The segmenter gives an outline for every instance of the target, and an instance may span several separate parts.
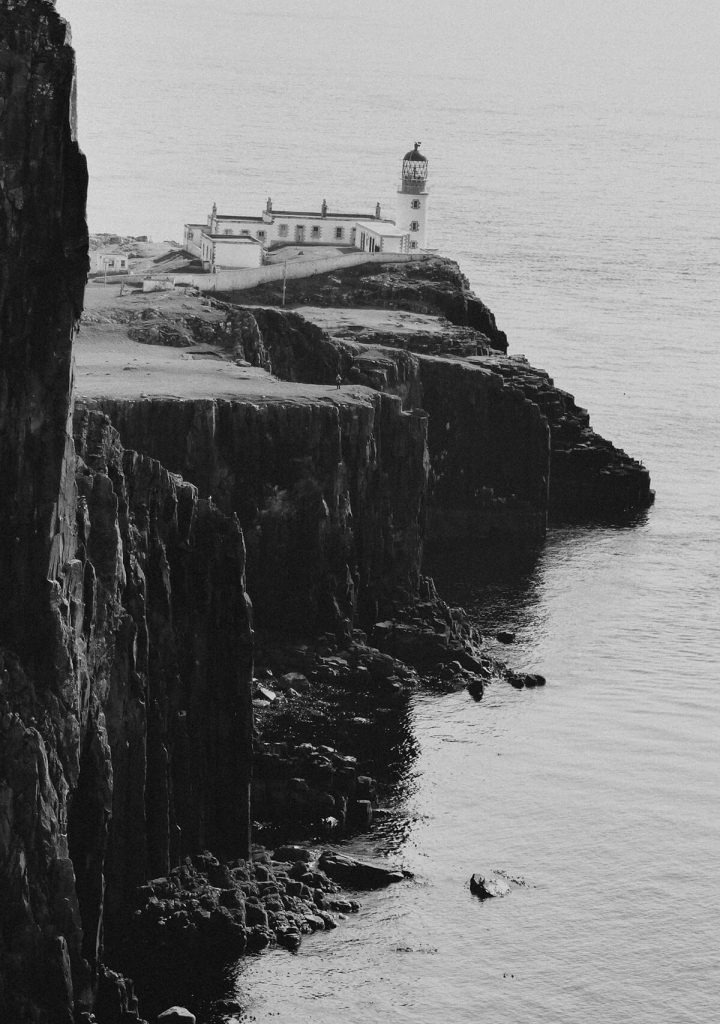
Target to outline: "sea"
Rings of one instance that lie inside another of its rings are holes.
[[[515,666],[545,674],[548,686],[530,692],[494,685],[477,704],[464,693],[415,695],[398,732],[388,816],[349,850],[402,864],[415,879],[362,898],[362,910],[334,931],[306,938],[297,956],[280,950],[243,960],[234,968],[230,986],[241,1022],[465,1024],[708,1024],[720,1013],[720,557],[720,361],[720,188],[720,16],[716,1],[546,0],[152,0],[58,0],[77,48],[79,138],[90,166],[90,230],[181,240],[185,221],[203,222],[214,201],[221,212],[259,213],[270,195],[276,207],[373,209],[378,200],[391,216],[402,156],[418,140],[429,161],[429,244],[456,260],[509,337],[511,351],[544,368],[590,412],[593,427],[650,468],[656,505],[630,526],[556,527],[532,558],[513,552],[443,551],[430,566],[445,597],[465,603],[490,638],[502,627],[516,633],[515,643],[495,648]],[[480,902],[467,889],[470,874],[492,870],[515,879],[508,897]]]

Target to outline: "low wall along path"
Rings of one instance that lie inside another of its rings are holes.
[[[256,268],[221,271],[214,274],[178,274],[173,276],[172,281],[175,286],[195,287],[201,291],[221,291],[249,289],[261,284],[281,280],[285,277],[291,279],[310,277],[318,274],[369,263],[405,263],[424,258],[424,254],[405,254],[377,253],[371,254],[359,252],[337,256],[288,261]]]

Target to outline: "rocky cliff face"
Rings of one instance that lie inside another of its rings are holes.
[[[6,652],[1,697],[4,709],[0,769],[5,824],[0,833],[0,903],[4,922],[2,955],[7,1006],[14,1019],[67,1020],[73,1006],[93,1006],[99,992],[110,1021],[133,997],[121,999],[102,966],[104,928],[122,925],[131,891],[147,877],[164,873],[184,855],[209,846],[223,853],[247,855],[249,844],[249,793],[251,742],[252,627],[250,605],[244,589],[244,547],[239,525],[150,458],[123,452],[116,433],[103,416],[79,417],[77,438],[78,540],[70,577],[66,646],[73,665],[56,691],[25,675],[17,658]],[[45,970],[58,980],[50,990],[38,983]],[[39,973],[27,972],[31,961]]]
[[[73,329],[80,315],[87,267],[87,232],[84,215],[87,174],[85,161],[76,144],[73,106],[74,60],[65,25],[50,4],[36,0],[6,0],[0,13],[0,164],[4,168],[0,188],[0,480],[0,519],[4,525],[0,551],[0,635],[32,665],[51,662],[53,641],[46,580],[58,579],[67,560],[72,557],[74,510],[73,455],[67,424],[71,413],[71,353]]]
[[[428,467],[426,450],[427,416],[418,412],[403,412],[398,397],[359,390],[359,399],[331,402],[322,398],[291,401],[174,401],[170,399],[100,402],[128,446],[142,447],[168,466],[188,476],[226,512],[238,514],[246,538],[248,583],[259,626],[298,635],[325,629],[347,631],[359,621],[368,622],[417,589],[422,554]]]
[[[104,417],[80,419],[77,457],[69,428],[72,411],[72,337],[81,309],[88,260],[84,210],[87,174],[73,134],[73,57],[64,23],[46,0],[6,0],[0,12],[0,231],[0,523],[0,1020],[60,1024],[95,1006],[108,1023],[137,1016],[132,987],[102,963],[105,922],[122,919],[129,889],[150,873],[164,870],[183,853],[208,844],[246,856],[249,842],[250,679],[252,674],[252,623],[244,585],[244,545],[238,524],[150,459],[124,452]]]
[[[535,542],[544,536],[547,522],[548,482],[551,476],[551,452],[548,426],[538,406],[491,371],[459,360],[419,357],[418,366],[422,405],[429,414],[429,447],[432,471],[431,532],[435,540],[451,535],[465,535],[476,540],[509,536],[523,542]]]
[[[76,681],[64,637],[74,583],[65,568],[74,558],[75,489],[72,444],[67,428],[71,407],[71,335],[81,310],[87,263],[87,238],[84,209],[87,176],[84,160],[75,142],[72,108],[74,66],[65,26],[50,5],[39,0],[8,0],[0,11],[0,161],[3,171],[0,188],[0,517],[0,641],[2,667],[3,736],[0,745],[0,916],[4,924],[0,940],[0,1011],[6,1019],[31,1020],[40,998],[60,1022],[71,1018],[74,984],[81,998],[89,997],[89,971],[82,955],[82,928],[67,840],[68,778],[78,780],[79,726],[77,715],[64,716],[64,703]],[[60,746],[67,747],[66,764],[57,752]],[[98,722],[96,742],[102,744],[102,725]],[[37,679],[41,697],[24,667]]]

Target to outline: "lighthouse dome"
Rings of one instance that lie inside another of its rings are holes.
[[[420,142],[415,142],[414,149],[405,154],[402,164],[402,175],[401,192],[420,193],[425,190],[428,173],[428,163],[427,158],[419,152]]]
[[[419,152],[419,148],[420,142],[416,142],[413,149],[404,155],[403,162],[409,161],[427,163],[427,158]]]

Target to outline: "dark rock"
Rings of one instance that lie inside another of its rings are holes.
[[[484,694],[484,687],[482,679],[480,677],[474,676],[468,683],[467,687],[468,691],[473,698],[478,701],[481,700]]]
[[[377,889],[402,880],[407,876],[402,872],[378,865],[350,858],[334,851],[323,851],[319,861],[319,868],[332,879],[349,888],[360,889]]]
[[[196,1016],[184,1007],[178,1006],[173,1006],[158,1015],[157,1020],[157,1024],[196,1024]]]
[[[291,689],[301,694],[309,692],[310,688],[310,682],[304,674],[297,672],[287,672],[278,679],[277,684],[278,688],[287,691]]]
[[[278,933],[277,940],[280,945],[291,952],[296,952],[300,947],[302,940],[301,933],[295,929],[288,929]]]
[[[249,929],[247,935],[247,944],[246,948],[248,953],[256,953],[268,948],[272,944],[274,937],[271,931],[266,927],[258,925]]]
[[[349,809],[349,815],[351,823],[357,828],[364,830],[371,828],[373,817],[373,809],[370,800],[363,799],[353,801]]]
[[[515,633],[511,631],[503,630],[497,632],[496,639],[502,643],[507,644],[513,643],[515,639]]]
[[[276,847],[273,853],[273,859],[277,861],[296,862],[303,862],[308,863],[313,860],[311,851],[304,847],[293,845],[287,845]]]
[[[489,898],[500,897],[507,895],[510,891],[510,887],[505,880],[496,876],[484,876],[476,873],[471,876],[470,883],[470,891],[475,895],[482,900]]]
[[[248,927],[254,927],[259,926],[267,929],[268,923],[267,911],[264,907],[252,902],[247,902],[245,906],[245,914]]]

